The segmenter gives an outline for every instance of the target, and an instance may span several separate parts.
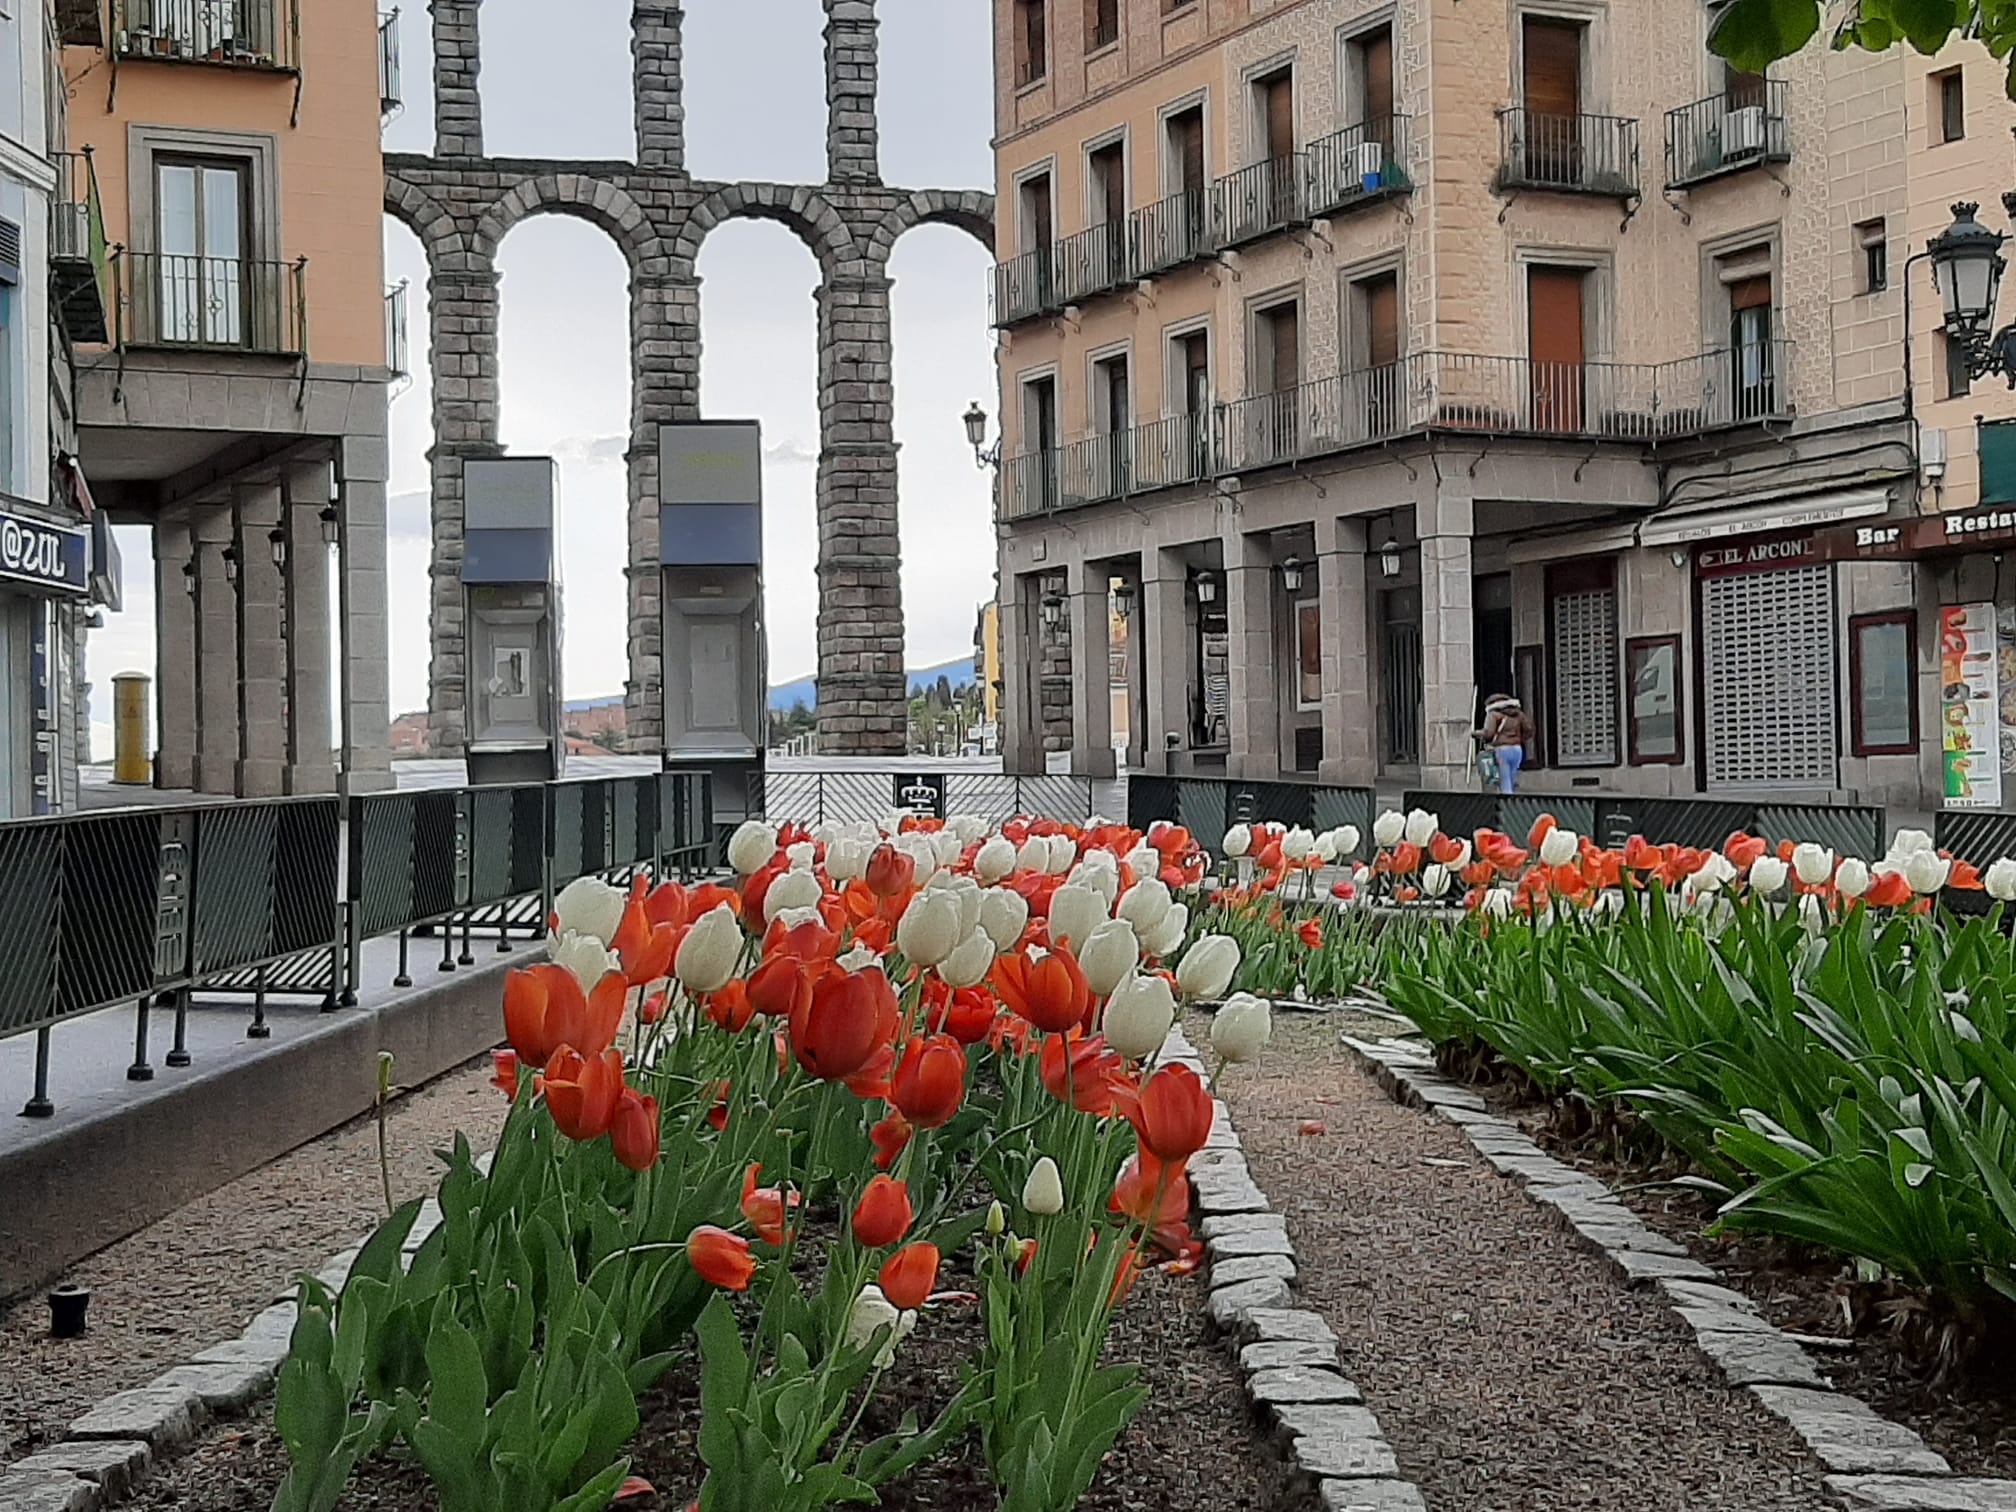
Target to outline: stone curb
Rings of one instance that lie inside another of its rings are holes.
[[[1647,1226],[1601,1182],[1548,1156],[1511,1121],[1491,1115],[1477,1094],[1442,1077],[1422,1041],[1366,1041],[1344,1034],[1341,1042],[1368,1074],[1400,1104],[1430,1113],[1457,1127],[1488,1166],[1524,1187],[1526,1194],[1630,1287],[1656,1287],[1694,1334],[1698,1346],[1733,1386],[1747,1391],[1789,1425],[1827,1472],[1828,1489],[1855,1512],[2016,1512],[2016,1481],[1955,1477],[1948,1463],[1911,1430],[1882,1418],[1857,1398],[1833,1391],[1817,1362],[1794,1339],[1769,1324],[1745,1295],[1720,1284],[1717,1273]]]
[[[1313,1487],[1325,1512],[1426,1512],[1419,1490],[1402,1479],[1392,1450],[1355,1385],[1342,1374],[1336,1336],[1322,1315],[1295,1306],[1296,1257],[1284,1216],[1274,1210],[1250,1173],[1225,1103],[1216,1102],[1211,1140],[1190,1173],[1209,1270],[1208,1315],[1235,1352],[1254,1413],[1287,1449],[1300,1479]],[[1196,1051],[1179,1028],[1172,1029],[1161,1058],[1208,1075]]]

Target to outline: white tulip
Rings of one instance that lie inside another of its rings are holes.
[[[1227,935],[1214,934],[1201,937],[1185,952],[1176,970],[1177,987],[1185,997],[1191,999],[1209,999],[1223,996],[1237,972],[1241,953],[1237,942]]]
[[[874,837],[854,835],[837,835],[827,842],[826,867],[829,876],[835,883],[842,884],[863,877],[878,842]]]
[[[1776,895],[1785,885],[1789,872],[1787,863],[1769,854],[1756,858],[1750,867],[1748,881],[1752,891],[1764,896]]]
[[[1465,839],[1456,840],[1459,848],[1454,858],[1446,864],[1451,873],[1459,873],[1470,864],[1472,857],[1471,841]]]
[[[694,923],[680,943],[675,959],[674,972],[683,987],[690,993],[710,993],[718,990],[730,980],[742,950],[743,938],[740,922],[730,904],[721,903]]]
[[[1827,911],[1819,895],[1809,893],[1799,896],[1798,905],[1802,927],[1808,934],[1816,936],[1824,932],[1828,921]]]
[[[926,883],[939,867],[934,836],[922,832],[914,831],[893,837],[891,843],[897,851],[910,857],[914,864],[914,881],[920,886]]]
[[[989,888],[982,893],[980,925],[998,951],[1004,952],[1013,948],[1026,930],[1029,914],[1027,898],[1009,888]]]
[[[591,993],[607,973],[621,970],[620,958],[599,938],[570,931],[561,933],[548,947],[548,960],[569,970],[587,993]]]
[[[1239,859],[1245,857],[1252,847],[1253,834],[1250,825],[1240,823],[1230,827],[1224,835],[1221,848],[1225,856],[1230,859]]]
[[[836,958],[836,965],[849,974],[856,974],[865,970],[881,971],[881,958],[877,953],[864,946],[857,945]]]
[[[951,866],[957,862],[965,848],[958,834],[950,829],[939,830],[932,838],[937,862],[941,868]]]
[[[1117,862],[1108,851],[1095,851],[1090,853],[1072,869],[1067,879],[1067,885],[1073,884],[1087,886],[1100,894],[1109,913],[1118,893],[1118,877]]]
[[[988,975],[998,954],[993,940],[983,930],[975,929],[964,938],[937,967],[938,975],[947,985],[956,989],[978,985]]]
[[[2016,859],[2006,857],[1995,860],[1988,868],[1982,878],[1985,890],[1991,899],[2004,902],[2016,900]]]
[[[978,927],[982,893],[980,887],[972,878],[941,870],[933,876],[927,885],[930,889],[948,893],[959,901],[961,912],[960,934],[962,938]]]
[[[1373,824],[1373,838],[1375,846],[1384,849],[1397,845],[1403,838],[1407,824],[1406,816],[1396,811],[1386,810],[1379,814]]]
[[[1046,870],[1051,874],[1064,874],[1070,870],[1077,856],[1076,842],[1069,836],[1060,834],[1048,837],[1049,860]]]
[[[750,876],[774,858],[777,850],[777,829],[761,820],[747,820],[737,828],[730,840],[727,852],[728,864],[741,876]]]
[[[1014,869],[1044,874],[1049,869],[1050,851],[1047,837],[1033,836],[1024,840],[1017,851]]]
[[[1156,933],[1173,902],[1169,889],[1159,878],[1137,881],[1120,899],[1115,911],[1116,917],[1127,920],[1144,939]]]
[[[1873,884],[1873,877],[1869,865],[1856,857],[1848,857],[1841,860],[1834,879],[1835,888],[1843,898],[1853,900],[1867,893]]]
[[[1324,831],[1316,836],[1312,853],[1319,862],[1327,865],[1336,862],[1338,855],[1338,831],[1334,829]]]
[[[1271,1038],[1271,1007],[1267,1001],[1248,993],[1238,993],[1221,1006],[1214,1017],[1211,1029],[1211,1046],[1221,1060],[1233,1064],[1246,1064],[1256,1059]]]
[[[1499,919],[1508,918],[1513,910],[1514,896],[1510,888],[1494,887],[1484,893],[1479,903],[1479,912],[1488,918]]]
[[[1342,860],[1350,858],[1359,850],[1362,836],[1356,826],[1346,824],[1335,829],[1337,859]]]
[[[1901,860],[1906,856],[1917,853],[1936,853],[1936,847],[1932,837],[1924,831],[1915,829],[1901,829],[1892,840],[1889,853],[1891,859]]]
[[[981,845],[975,856],[973,866],[975,876],[984,884],[992,884],[1008,876],[1015,868],[1017,860],[1017,848],[1004,837],[996,835]]]
[[[1068,883],[1056,890],[1052,897],[1049,916],[1049,932],[1053,947],[1069,945],[1084,940],[1098,924],[1107,918],[1107,907],[1101,895],[1089,886]]]
[[[1432,863],[1423,870],[1421,887],[1424,894],[1431,898],[1439,898],[1445,895],[1450,889],[1452,878],[1449,868],[1439,863]]]
[[[816,875],[809,871],[793,870],[776,877],[764,894],[764,914],[766,923],[776,918],[784,910],[816,906],[825,892]]]
[[[606,944],[617,932],[627,905],[627,894],[598,878],[585,876],[569,883],[557,896],[554,906],[558,934],[571,933],[596,939]]]
[[[1315,848],[1315,837],[1308,829],[1297,826],[1289,829],[1282,839],[1282,855],[1288,862],[1297,863],[1307,860]]]
[[[805,924],[824,922],[817,907],[808,907],[783,908],[773,916],[772,922],[779,924],[787,931],[793,930]]]
[[[1800,843],[1793,848],[1791,868],[1801,884],[1812,886],[1823,884],[1830,879],[1834,871],[1835,855],[1830,849],[1811,843]]]
[[[1106,1007],[1102,1030],[1110,1047],[1129,1059],[1140,1059],[1157,1053],[1165,1043],[1175,1015],[1175,998],[1167,981],[1163,976],[1134,974],[1120,984]]]
[[[1605,920],[1614,918],[1622,913],[1625,903],[1624,893],[1614,890],[1603,890],[1592,901],[1588,913],[1592,919]]]
[[[1138,964],[1140,951],[1138,938],[1131,924],[1122,919],[1108,919],[1098,924],[1077,949],[1079,964],[1091,992],[1102,997],[1111,994]]]
[[[914,1330],[916,1319],[915,1311],[899,1312],[876,1285],[870,1284],[864,1288],[850,1312],[842,1347],[848,1350],[865,1349],[882,1329],[889,1330],[872,1363],[875,1369],[885,1369],[892,1363],[898,1344]]]
[[[1420,847],[1426,847],[1439,830],[1439,815],[1419,809],[1413,809],[1405,816],[1403,835],[1407,843]]]
[[[935,966],[947,958],[961,939],[961,909],[957,897],[943,889],[925,888],[912,898],[898,922],[895,937],[897,947],[908,961],[923,966]]]
[[[816,846],[809,841],[795,843],[784,849],[789,869],[799,871],[810,870],[814,865],[816,854]]]
[[[1123,858],[1124,864],[1137,882],[1158,877],[1162,868],[1161,855],[1151,846],[1144,844],[1137,847]]]
[[[1540,859],[1545,866],[1553,867],[1567,865],[1575,860],[1579,852],[1579,837],[1572,831],[1557,825],[1542,839],[1539,850]]]
[[[981,816],[969,814],[959,814],[948,817],[946,823],[947,829],[958,836],[963,846],[980,842],[989,834],[991,826],[988,820]]]
[[[1721,851],[1710,852],[1704,864],[1687,879],[1696,893],[1704,896],[1713,894],[1726,884],[1735,880],[1737,876],[1736,868]]]
[[[1186,936],[1190,910],[1186,904],[1174,903],[1165,914],[1154,932],[1143,936],[1143,949],[1146,954],[1159,959],[1173,955],[1181,946]]]
[[[1023,1208],[1034,1217],[1053,1216],[1063,1211],[1065,1199],[1059,1168],[1051,1157],[1046,1155],[1039,1158],[1026,1179],[1021,1198]]]
[[[1934,893],[1943,888],[1950,872],[1950,862],[1933,851],[1913,850],[1905,857],[1901,872],[1913,893],[1923,895]]]

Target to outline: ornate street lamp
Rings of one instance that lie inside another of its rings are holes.
[[[2001,281],[2007,265],[2001,250],[2008,237],[1985,227],[1977,220],[1978,203],[1962,202],[1953,205],[1954,223],[1926,245],[1934,282],[1941,301],[1945,331],[1964,351],[1970,375],[1978,378],[1992,372],[2003,374],[2016,389],[2016,326],[2006,326],[1991,335]],[[2016,218],[2016,191],[2003,196],[2005,211]]]
[[[1215,578],[1210,572],[1199,572],[1193,580],[1198,604],[1209,604],[1215,602],[1217,595],[1217,583]]]
[[[1054,594],[1046,594],[1041,600],[1041,616],[1046,627],[1055,630],[1062,623],[1064,602],[1061,596]]]
[[[1291,596],[1298,594],[1302,588],[1304,573],[1303,566],[1297,557],[1292,555],[1281,563],[1280,569],[1285,590]]]
[[[986,443],[988,415],[975,400],[962,417],[967,438],[974,451],[976,466],[982,469],[999,466],[1002,442],[998,440],[990,449]]]
[[[1378,549],[1379,564],[1382,577],[1388,580],[1397,579],[1401,574],[1403,563],[1402,552],[1396,538],[1389,532],[1384,542]]]

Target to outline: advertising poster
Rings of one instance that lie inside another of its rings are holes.
[[[1946,805],[1955,808],[1991,808],[2000,806],[2002,786],[1999,650],[1995,607],[1991,602],[1943,606],[1940,619],[1941,724]]]
[[[1999,603],[1997,607],[1999,712],[2001,764],[2005,792],[2016,794],[2016,603]]]

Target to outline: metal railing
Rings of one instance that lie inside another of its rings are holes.
[[[932,817],[975,815],[997,823],[1017,815],[1081,823],[1091,815],[1092,791],[1090,780],[1065,774],[1019,775],[991,772],[775,771],[766,773],[763,786],[763,814],[770,819],[808,824],[879,822],[897,807],[914,807]],[[937,801],[919,802],[928,795]]]
[[[1053,246],[1046,245],[999,264],[994,268],[993,325],[1001,327],[1060,311],[1063,305]]]
[[[1660,798],[1611,795],[1523,793],[1509,797],[1474,791],[1411,790],[1403,794],[1402,807],[1435,812],[1445,833],[1462,837],[1479,828],[1492,828],[1522,840],[1542,813],[1552,814],[1562,826],[1590,836],[1600,844],[1619,848],[1635,833],[1650,843],[1719,849],[1733,831],[1751,833],[1772,842],[1814,843],[1870,861],[1882,856],[1888,840],[1885,810],[1881,806],[1797,804],[1722,798]]]
[[[386,351],[387,366],[396,381],[411,377],[407,298],[409,285],[402,279],[398,284],[388,288],[385,293]]]
[[[122,58],[205,63],[236,67],[293,70],[300,64],[298,0],[111,0],[116,54]]]
[[[52,200],[50,253],[53,294],[64,329],[72,342],[109,344],[113,299],[110,257],[98,184],[91,150],[53,154],[58,176],[55,195]]]
[[[1679,187],[1764,162],[1788,162],[1792,156],[1787,108],[1787,81],[1772,79],[1755,82],[1669,111],[1665,118],[1666,186]]]
[[[1217,254],[1222,217],[1220,193],[1216,185],[1182,191],[1135,212],[1132,219],[1135,276],[1153,276]]]
[[[1054,244],[1052,262],[1058,303],[1076,303],[1133,281],[1129,228],[1125,219],[1104,222]]]
[[[1306,211],[1314,217],[1384,196],[1411,191],[1412,183],[1407,171],[1407,116],[1396,114],[1366,120],[1313,143],[1305,154],[1307,165]]]
[[[1259,162],[1219,179],[1216,191],[1221,220],[1218,241],[1221,248],[1234,248],[1306,222],[1305,195],[1309,164],[1305,154],[1295,153]]]
[[[1227,830],[1236,823],[1272,822],[1319,831],[1350,823],[1368,838],[1376,807],[1372,789],[1308,782],[1132,775],[1128,778],[1128,825],[1143,830],[1159,819],[1173,821],[1188,829],[1197,843],[1215,856]]]
[[[233,349],[297,357],[307,352],[306,258],[283,262],[119,250],[113,254],[119,288],[117,345],[152,346]]]
[[[1513,106],[1500,112],[1503,153],[1499,177],[1499,187],[1537,189],[1632,198],[1642,193],[1637,120],[1630,118],[1588,114],[1556,115]]]
[[[403,109],[402,61],[398,26],[401,11],[395,7],[392,11],[380,15],[378,21],[378,72],[380,87],[381,121],[388,121]]]

